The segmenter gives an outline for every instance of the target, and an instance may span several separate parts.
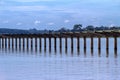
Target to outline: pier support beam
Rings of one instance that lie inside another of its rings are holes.
[[[78,53],[80,49],[80,39],[81,38],[77,37],[77,49]]]
[[[59,44],[60,42],[59,46],[60,44],[60,54],[62,51],[62,39],[61,36],[59,40],[60,40]]]
[[[62,38],[60,37],[59,41],[60,39],[60,48],[62,48]]]
[[[0,39],[0,49],[1,47],[1,37]]]
[[[39,49],[41,53],[42,45],[42,41],[40,37],[39,40]]]
[[[91,37],[91,50],[92,50],[94,45],[93,42],[93,37]]]
[[[107,36],[106,41],[106,48],[108,51],[109,47],[109,38]]]
[[[65,52],[67,53],[68,44],[67,39],[67,37],[65,37]]]
[[[7,47],[7,38],[5,38],[5,50]]]
[[[102,38],[98,37],[98,48],[100,51],[101,47],[101,39]]]
[[[27,36],[26,41],[26,47],[28,51],[29,49],[29,38]]]
[[[86,51],[86,37],[83,37],[84,41],[84,48]]]
[[[114,37],[114,49],[115,57],[117,57],[117,37]]]
[[[2,48],[4,48],[4,38],[2,38]]]
[[[12,38],[12,49],[14,49],[14,38]]]
[[[8,38],[8,47],[10,50],[10,38]]]
[[[37,37],[35,37],[35,51],[37,51],[37,43],[38,45]]]
[[[29,39],[32,41],[30,41],[31,43],[31,51],[33,51],[33,38]]]
[[[19,36],[19,50],[21,50],[21,38]]]
[[[56,53],[56,48],[57,42],[55,41],[57,41],[55,36],[54,39],[54,49]]]
[[[18,45],[17,38],[15,38],[15,47],[17,51],[18,46],[17,43]]]
[[[117,50],[117,37],[114,37],[114,50]]]
[[[46,53],[46,36],[44,39],[44,50]]]
[[[49,52],[51,52],[51,37],[49,37]]]
[[[73,37],[71,37],[71,52],[73,52],[73,45],[74,47],[73,42]]]
[[[23,44],[22,43],[23,48],[23,52],[25,49],[25,38],[24,37],[22,38]]]

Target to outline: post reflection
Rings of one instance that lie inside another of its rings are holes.
[[[117,49],[114,49],[114,53],[116,59],[117,57]]]
[[[86,57],[86,48],[84,48],[84,57]]]
[[[93,47],[91,50],[91,56],[93,56]]]
[[[109,57],[109,49],[107,47],[106,52],[106,57]]]
[[[101,49],[99,47],[98,52],[98,56],[101,57]]]

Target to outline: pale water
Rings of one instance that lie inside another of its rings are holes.
[[[115,55],[113,43],[114,40],[111,38],[109,42],[109,51],[106,51],[105,46],[105,40],[103,37],[102,42],[102,47],[101,51],[98,51],[97,46],[97,39],[94,39],[94,46],[93,53],[91,53],[90,46],[90,40],[88,37],[87,42],[87,47],[86,52],[83,48],[83,40],[81,40],[80,48],[80,52],[77,52],[76,47],[76,40],[74,39],[75,44],[73,45],[75,46],[72,52],[71,51],[70,44],[68,44],[68,49],[65,53],[64,44],[63,42],[63,47],[61,52],[58,44],[57,46],[57,50],[55,53],[53,46],[50,53],[48,47],[47,47],[46,51],[44,51],[44,47],[42,47],[42,51],[40,53],[38,49],[36,52],[33,48],[32,52],[31,50],[27,51],[11,49],[6,49],[2,48],[0,51],[0,80],[120,80],[120,43],[119,45],[120,41],[118,38],[118,49],[116,53],[118,55]],[[69,42],[71,41],[69,40],[68,40]],[[59,43],[60,42],[56,43],[59,44]]]

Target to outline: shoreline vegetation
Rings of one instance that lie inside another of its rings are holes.
[[[34,28],[34,29],[25,30],[19,29],[12,29],[4,28],[0,28],[0,34],[43,34],[58,33],[73,33],[71,32],[75,33],[78,32],[76,33],[81,32],[85,33],[90,32],[94,32],[92,33],[97,32],[120,32],[120,26],[113,26],[109,27],[105,26],[96,27],[92,25],[89,25],[85,27],[82,26],[82,24],[75,24],[72,29],[68,29],[64,27],[61,28],[57,30],[46,30],[48,29],[42,30],[38,30]]]

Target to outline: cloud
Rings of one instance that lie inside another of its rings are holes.
[[[18,26],[22,25],[22,23],[18,22],[20,23],[15,24]]]
[[[48,23],[47,25],[51,26],[55,24],[52,22]]]
[[[37,20],[33,23],[36,25],[40,24],[42,22],[38,20]]]
[[[1,9],[1,10],[14,11],[35,11],[48,10],[47,6],[8,6]]]
[[[115,26],[115,24],[110,24],[109,27],[111,27]]]
[[[5,24],[9,23],[9,21],[7,20],[2,22]]]
[[[40,1],[44,2],[47,2],[54,1],[56,0],[7,0],[9,1],[22,2],[42,2]]]
[[[5,2],[1,0],[0,1],[0,6],[4,4]]]
[[[69,20],[65,20],[64,23],[69,23],[71,21]]]

